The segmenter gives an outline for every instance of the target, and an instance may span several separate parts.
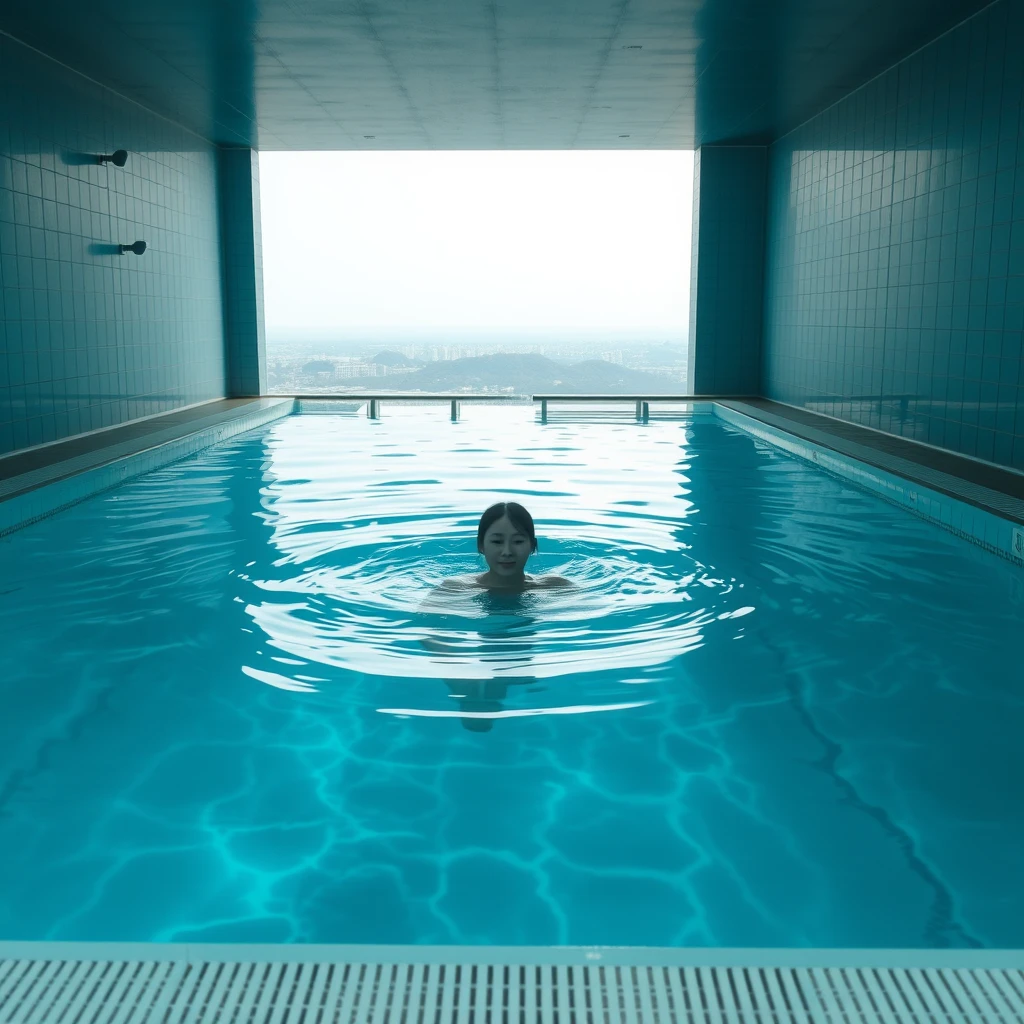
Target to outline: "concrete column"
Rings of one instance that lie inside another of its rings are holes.
[[[258,157],[256,152],[248,148],[218,147],[218,203],[220,220],[224,327],[227,362],[227,393],[229,397],[257,396],[265,393],[267,387]]]
[[[694,214],[692,234],[689,381],[694,394],[757,395],[759,390],[763,308],[765,233],[767,202],[767,147],[706,145],[696,151],[694,163]]]

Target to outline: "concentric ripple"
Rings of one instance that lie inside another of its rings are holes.
[[[1024,634],[1024,576],[1019,569],[706,415],[655,422],[536,422],[531,408],[466,407],[458,424],[438,408],[386,408],[380,422],[352,415],[295,416],[217,446],[0,540],[0,939],[780,946],[1024,946],[1024,893],[1019,884],[1024,766],[1020,639]],[[527,571],[568,576],[574,587],[515,595],[438,589],[445,580],[483,571],[474,540],[481,510],[501,498],[522,501],[536,519],[540,546]]]
[[[318,566],[287,580],[251,580],[261,595],[246,607],[256,626],[268,637],[268,647],[300,661],[293,672],[283,668],[276,672],[290,689],[303,681],[294,677],[318,665],[322,671],[350,670],[372,675],[435,678],[489,679],[504,672],[529,672],[537,679],[657,666],[702,644],[716,620],[741,616],[755,609],[728,602],[734,586],[695,565],[686,576],[673,575],[673,566],[641,567],[623,555],[602,560],[596,555],[583,555],[565,562],[549,559],[545,570],[568,576],[576,584],[571,591],[535,591],[517,595],[437,590],[451,576],[472,577],[482,570],[472,557],[430,555],[431,543],[414,537],[375,551],[361,539],[366,524],[357,523],[329,555],[352,569]],[[250,674],[271,683],[267,672],[256,675],[257,666],[249,666]]]
[[[737,632],[724,621],[750,612],[733,580],[717,576],[691,554],[683,534],[692,507],[683,490],[660,497],[645,479],[629,501],[610,502],[606,509],[587,508],[585,492],[563,490],[556,479],[563,468],[600,472],[600,466],[581,464],[578,449],[560,443],[529,452],[530,476],[517,487],[499,487],[493,470],[522,457],[499,436],[446,450],[435,445],[428,462],[435,477],[423,477],[424,454],[408,460],[385,441],[340,470],[327,445],[307,454],[301,466],[262,488],[265,518],[280,558],[259,573],[244,574],[253,590],[245,609],[267,641],[264,659],[243,668],[252,679],[285,689],[332,691],[353,672],[368,676],[461,681],[481,687],[571,677],[581,692],[545,689],[517,693],[517,711],[563,710],[561,695],[588,696],[587,710],[624,706],[612,699],[625,673],[654,669],[704,644],[709,631]],[[474,551],[477,520],[485,505],[510,494],[532,507],[539,524],[541,550],[527,568],[532,575],[561,574],[573,580],[572,590],[534,591],[518,595],[438,589],[446,579],[470,579],[487,567]],[[444,712],[443,691],[421,687],[419,706],[402,708],[403,714]],[[680,467],[680,449],[650,447],[671,468]],[[502,717],[507,711],[497,707],[474,717]],[[338,432],[337,420],[323,429]]]

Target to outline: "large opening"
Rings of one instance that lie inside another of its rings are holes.
[[[526,395],[535,393],[686,394],[693,151],[489,152],[269,152],[260,155],[268,391],[278,394],[339,394],[369,391]]]

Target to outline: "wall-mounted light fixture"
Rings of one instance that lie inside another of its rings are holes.
[[[121,149],[116,151],[112,154],[108,155],[101,155],[97,157],[97,162],[103,164],[110,161],[119,167],[125,166],[127,160],[128,154],[126,150]]]
[[[122,244],[119,246],[120,254],[124,254],[128,252],[132,252],[136,255],[140,256],[146,251],[147,245],[145,241],[141,240],[138,240],[130,245]]]

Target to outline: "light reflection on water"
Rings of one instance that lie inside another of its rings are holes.
[[[0,540],[5,575],[0,600],[0,938],[547,944],[902,946],[1024,946],[1024,896],[1017,882],[1024,830],[1017,808],[1024,777],[1024,702],[1019,665],[1024,606],[1021,570],[709,417],[656,423],[535,423],[527,409],[468,409],[456,425],[434,409],[391,410],[380,423],[354,417],[294,417],[230,441]],[[536,517],[540,549],[527,571],[569,576],[573,590],[435,595],[443,579],[482,571],[474,536],[481,510],[505,497],[522,501]]]

